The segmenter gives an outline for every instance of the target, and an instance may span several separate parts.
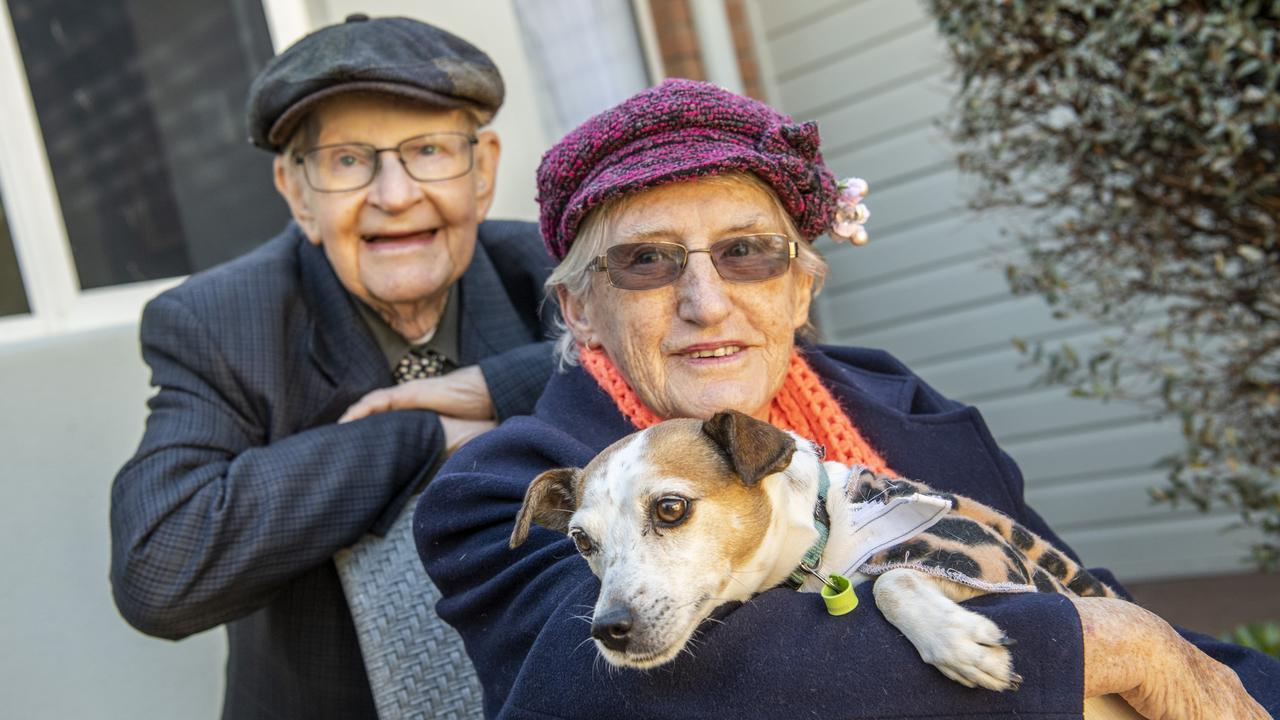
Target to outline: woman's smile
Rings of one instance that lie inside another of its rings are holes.
[[[738,360],[745,349],[742,343],[734,342],[732,343],[706,343],[695,346],[691,346],[682,350],[677,355],[691,361],[706,361],[697,364],[717,364]]]

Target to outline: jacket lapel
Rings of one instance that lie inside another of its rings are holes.
[[[316,417],[333,415],[334,419],[355,400],[372,390],[390,384],[391,376],[382,353],[353,305],[354,300],[342,286],[320,247],[311,244],[299,232],[298,252],[302,286],[310,321],[305,329],[308,356],[315,369],[322,375],[330,390],[326,397],[318,398],[319,406],[310,414]]]
[[[459,353],[462,366],[473,364],[484,358],[534,341],[538,339],[519,318],[535,314],[527,309],[519,314],[512,304],[497,272],[482,243],[477,241],[472,262],[459,282],[460,315],[459,320]],[[479,232],[485,232],[482,224]]]

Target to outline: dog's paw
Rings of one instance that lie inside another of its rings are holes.
[[[917,649],[924,661],[936,667],[947,677],[968,687],[980,687],[1000,691],[1017,689],[1022,679],[1013,669],[1012,656],[1006,647],[1013,643],[994,622],[957,604],[939,589],[939,580],[910,569],[894,569],[879,577],[873,587],[877,605],[889,621],[900,630]]]
[[[1013,670],[1012,657],[1007,646],[1013,643],[995,623],[985,617],[958,606],[954,607],[937,618],[938,626],[908,635],[924,661],[936,667],[947,677],[968,687],[981,687],[997,691],[1016,690],[1023,679]]]

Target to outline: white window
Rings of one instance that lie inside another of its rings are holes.
[[[7,215],[4,211],[3,198],[0,198],[0,317],[28,314],[30,308],[26,293],[25,285],[18,267],[8,223]]]
[[[309,29],[303,0],[9,0],[0,5],[0,106],[6,108],[0,132],[0,306],[0,342],[137,319],[143,301],[184,276],[239,255],[278,232],[288,218],[287,209],[272,186],[269,154],[248,145],[243,109],[249,83],[273,53],[273,35],[281,47]]]

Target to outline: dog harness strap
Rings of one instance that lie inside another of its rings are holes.
[[[823,464],[818,462],[819,472],[818,494],[814,509],[814,523],[818,533],[818,537],[814,544],[807,550],[800,564],[784,582],[785,586],[798,591],[804,582],[806,571],[815,573],[829,538],[830,530],[830,517],[826,506],[826,502],[830,486],[830,480]]]

